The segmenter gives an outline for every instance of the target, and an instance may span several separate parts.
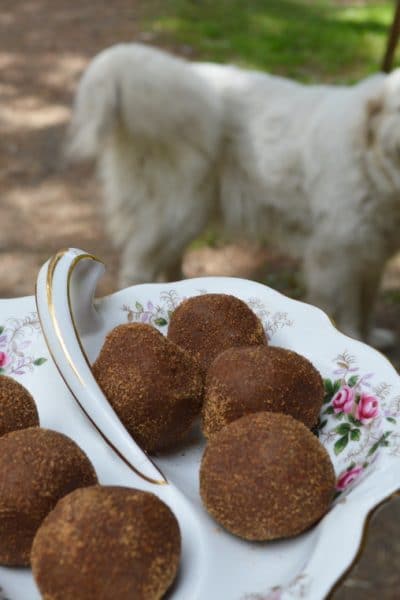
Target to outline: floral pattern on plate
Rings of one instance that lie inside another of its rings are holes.
[[[336,498],[350,488],[363,477],[376,460],[381,449],[390,447],[391,453],[398,453],[400,449],[399,440],[393,434],[400,411],[400,397],[391,398],[391,387],[384,383],[374,383],[375,373],[360,373],[356,358],[345,351],[334,358],[335,367],[331,378],[324,379],[325,391],[324,403],[321,413],[318,432],[321,441],[337,460],[334,461],[338,473]]]
[[[160,304],[155,305],[150,300],[143,304],[136,299],[132,306],[124,304],[121,309],[127,313],[127,318],[128,322],[138,322],[147,323],[157,327],[165,332],[172,313],[182,301],[186,299],[185,297],[180,297],[175,290],[161,291],[160,298]],[[249,306],[257,315],[263,323],[268,339],[271,339],[276,332],[285,327],[290,327],[294,324],[286,312],[277,312],[273,313],[267,310],[262,301],[257,298],[251,298],[246,302]],[[198,294],[206,294],[207,290],[198,290]]]
[[[40,325],[37,313],[33,312],[22,318],[10,318],[2,325],[0,325],[0,374],[12,376],[24,375],[29,371],[33,371],[33,369],[42,365],[48,360],[44,357],[35,357],[29,351],[35,337],[41,333]]]
[[[283,593],[285,593],[285,597],[288,598],[299,599],[306,598],[310,587],[310,577],[303,572],[296,577],[286,586],[276,586],[272,588],[265,594],[253,594],[247,595],[241,600],[283,600]]]

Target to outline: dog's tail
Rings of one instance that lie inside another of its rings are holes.
[[[153,48],[138,44],[122,44],[108,48],[95,57],[85,72],[78,87],[68,139],[67,153],[72,159],[93,158],[99,155],[108,138],[117,127],[121,127],[136,140],[169,146],[180,137],[202,152],[208,154],[209,148],[214,145],[219,134],[220,109],[217,94],[200,75],[196,73],[189,62]]]

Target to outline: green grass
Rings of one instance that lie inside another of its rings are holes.
[[[234,63],[244,66],[261,69],[306,81],[351,82],[379,69],[393,13],[394,2],[383,1],[317,0],[147,0],[140,12],[140,26],[152,35],[156,44],[179,50],[183,47],[190,47],[195,59]]]

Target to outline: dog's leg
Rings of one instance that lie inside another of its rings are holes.
[[[140,229],[132,226],[131,233],[127,241],[122,248],[119,284],[123,287],[138,283],[161,281],[175,281],[182,278],[182,262],[183,254],[188,244],[200,234],[208,222],[208,204],[205,199],[198,198],[201,211],[196,211],[195,207],[191,207],[189,201],[181,207],[180,214],[174,221],[163,215],[150,216],[146,213],[138,220],[141,225]],[[182,214],[185,218],[182,224],[181,220]],[[165,203],[168,204],[168,199],[164,199]],[[188,214],[184,215],[184,209]]]
[[[121,261],[119,277],[119,284],[121,288],[136,284],[156,281],[159,275],[161,268],[159,257],[162,251],[161,247],[157,250],[157,246],[153,247],[148,245],[144,246],[134,234],[132,236],[124,246],[121,255]]]
[[[372,327],[372,318],[382,277],[383,265],[376,265],[375,268],[371,267],[366,270],[363,283],[362,292],[362,325],[364,337],[372,346],[385,350],[394,346],[396,342],[396,335],[390,330],[376,327]]]
[[[171,260],[170,264],[165,267],[161,276],[162,280],[167,282],[178,281],[182,279],[183,277],[182,265],[183,259],[183,252],[175,260]]]
[[[143,243],[143,239],[134,235],[125,245],[122,252],[119,284],[123,287],[139,283],[169,281],[180,279],[181,275],[182,254],[187,244],[187,240],[181,240],[181,245],[178,250],[176,243],[172,252],[162,232],[159,232],[162,234],[148,239],[146,244]],[[177,234],[175,234],[175,243],[177,240]]]
[[[327,312],[341,331],[358,339],[364,339],[376,347],[383,348],[391,346],[395,341],[395,337],[392,332],[382,329],[371,327],[371,320],[381,278],[383,261],[378,263],[369,262],[360,267],[362,253],[360,249],[354,248],[347,249],[339,244],[335,245],[331,243],[327,246],[327,237],[312,241],[306,253],[304,268],[309,302],[318,306]],[[352,260],[353,257],[359,257],[357,261]]]
[[[340,330],[355,338],[362,339],[361,283],[360,278],[357,276],[350,257],[346,257],[346,252],[343,247],[331,245],[327,246],[327,238],[319,235],[318,239],[312,240],[306,252],[304,266],[305,281],[307,288],[307,301],[323,309],[333,320]]]

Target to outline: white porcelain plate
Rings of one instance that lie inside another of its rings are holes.
[[[373,349],[338,332],[324,313],[313,307],[290,299],[260,284],[235,278],[201,278],[170,284],[151,284],[132,287],[96,301],[97,320],[88,327],[79,327],[82,341],[90,360],[95,359],[107,332],[117,324],[136,321],[152,324],[166,334],[171,311],[185,298],[207,292],[232,294],[246,301],[261,319],[272,344],[292,349],[308,357],[324,376],[326,388],[326,401],[322,409],[319,437],[332,456],[337,476],[337,496],[330,511],[319,524],[305,534],[290,540],[261,544],[242,541],[225,532],[207,514],[201,504],[198,488],[198,472],[204,443],[198,430],[174,452],[155,457],[155,463],[180,494],[179,501],[168,495],[168,486],[153,485],[136,476],[105,442],[78,407],[51,359],[39,324],[34,297],[0,301],[0,371],[15,378],[29,389],[37,402],[42,426],[58,430],[72,437],[86,452],[95,466],[101,483],[137,487],[158,493],[177,512],[184,511],[188,520],[184,528],[193,539],[184,538],[182,563],[177,581],[169,596],[175,600],[276,600],[300,598],[323,599],[352,562],[358,550],[366,518],[373,507],[398,491],[400,476],[400,378],[388,361]],[[40,596],[29,570],[0,568],[0,600],[38,600]]]

